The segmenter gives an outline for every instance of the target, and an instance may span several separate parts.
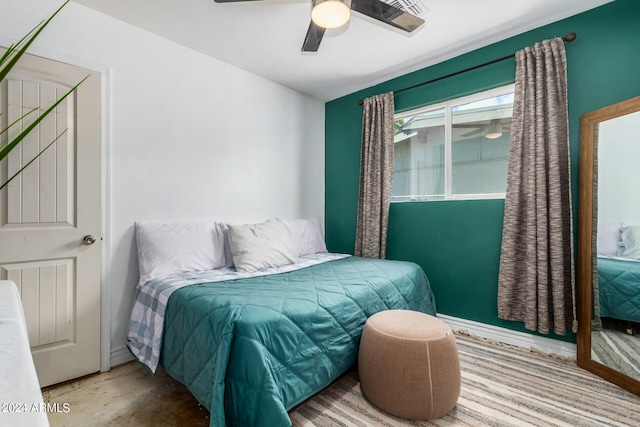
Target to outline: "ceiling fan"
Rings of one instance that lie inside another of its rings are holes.
[[[462,134],[461,136],[466,138],[480,134],[483,134],[485,138],[490,139],[496,139],[502,136],[503,132],[509,132],[511,127],[510,121],[509,123],[504,123],[499,119],[492,119],[489,123],[461,124],[457,124],[453,127],[462,128],[468,127],[476,129],[475,130]]]
[[[350,11],[354,11],[368,16],[385,24],[411,33],[423,24],[424,20],[401,9],[379,0],[312,0],[312,18],[301,51],[306,52],[316,52],[327,28],[337,28],[349,21]],[[254,0],[213,0],[218,3],[249,1]]]

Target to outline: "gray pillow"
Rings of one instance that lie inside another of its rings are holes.
[[[622,228],[622,240],[624,245],[624,249],[621,256],[627,258],[640,260],[640,226],[626,226]]]
[[[272,267],[276,267],[293,263],[297,258],[292,249],[290,235],[286,226],[282,223],[274,221],[268,221],[263,223],[238,225],[228,224],[229,242],[235,267],[238,272],[253,272]]]

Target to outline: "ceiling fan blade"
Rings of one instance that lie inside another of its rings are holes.
[[[483,128],[479,128],[474,130],[460,135],[462,137],[468,137],[476,135],[484,132],[484,130]]]
[[[485,125],[481,123],[455,123],[453,126],[456,128],[477,128]]]
[[[317,25],[311,20],[308,30],[301,50],[304,52],[317,52],[317,51],[321,42],[326,29]]]
[[[351,5],[352,10],[358,12],[392,26],[408,32],[412,32],[425,23],[424,20],[400,9],[385,3],[380,0],[352,0]]]

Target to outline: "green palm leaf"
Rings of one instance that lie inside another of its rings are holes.
[[[43,153],[56,142],[61,137],[66,133],[68,129],[65,129],[51,142],[33,158],[23,166],[7,180],[4,184],[0,185],[0,191],[6,186],[24,170],[32,163]]]
[[[90,76],[87,76],[73,87],[60,98],[22,131],[12,140],[10,142],[6,143],[6,147],[0,150],[0,161],[6,157],[11,151],[14,148],[45,118],[50,113],[65,99],[83,82]],[[37,155],[39,156],[46,148]]]
[[[5,133],[8,134],[10,129],[11,129],[20,122],[34,112],[39,110],[39,107],[36,107],[31,110],[20,117],[10,124],[4,129],[0,130],[0,137],[5,138],[0,143],[0,149],[2,149],[8,144],[8,140],[12,138],[12,135],[4,136]],[[0,111],[0,115],[2,114]]]
[[[17,43],[10,46],[0,59],[0,81],[4,80],[7,75],[16,64],[20,58],[41,32],[47,25],[57,14],[70,0],[67,0],[63,5],[46,20],[42,22],[33,29]]]
[[[52,105],[44,111],[34,120],[23,129],[12,134],[10,130],[23,122],[30,114],[40,110],[40,106],[29,111],[14,121],[5,128],[0,130],[0,161],[7,157],[12,150],[17,147],[19,143],[23,141],[29,133],[35,129],[49,114],[55,110],[58,105],[77,89],[80,84],[86,80],[88,76],[81,81],[67,92]],[[67,0],[47,19],[43,21],[35,27],[26,35],[16,43],[10,45],[0,58],[0,82],[4,80],[25,52],[41,32],[70,0]],[[61,137],[66,131],[66,129],[49,144],[4,183],[0,186],[0,190],[5,187],[8,183],[18,175]]]

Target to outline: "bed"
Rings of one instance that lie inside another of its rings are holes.
[[[600,316],[632,322],[640,323],[640,261],[631,259],[626,259],[618,257],[607,257],[599,256],[597,260],[598,282],[600,309]]]
[[[599,223],[597,230],[597,281],[599,305],[600,310],[599,317],[604,317],[626,321],[640,323],[640,226],[624,224],[622,221]],[[633,331],[630,326],[627,331]]]
[[[435,301],[426,275],[418,265],[410,262],[367,259],[347,255],[327,253],[323,242],[318,241],[318,225],[313,225],[315,239],[305,233],[292,244],[294,261],[248,271],[240,267],[242,262],[229,268],[223,256],[214,269],[178,272],[147,280],[147,265],[141,271],[141,280],[137,290],[127,343],[133,354],[154,373],[159,363],[173,377],[187,386],[198,401],[211,412],[210,426],[290,426],[287,411],[327,386],[356,363],[361,332],[367,318],[377,312],[388,309],[408,309],[436,315]],[[216,252],[244,253],[232,238],[228,245],[223,237]],[[249,241],[249,248],[258,247],[260,253],[265,254],[264,241],[259,242]],[[146,246],[138,234],[139,257]],[[300,236],[293,224],[288,229],[292,236]],[[269,233],[268,242],[279,240]],[[172,252],[175,258],[175,242],[171,242]],[[247,235],[261,235],[253,229]]]

